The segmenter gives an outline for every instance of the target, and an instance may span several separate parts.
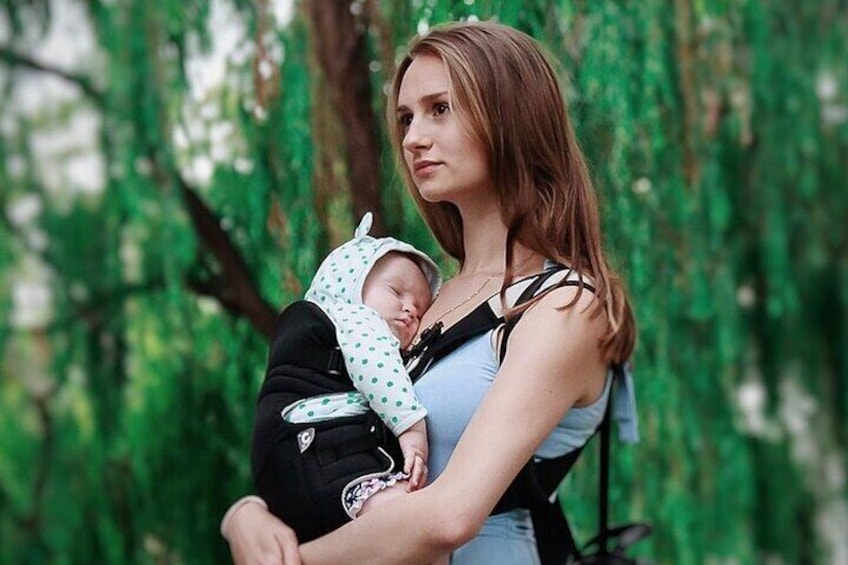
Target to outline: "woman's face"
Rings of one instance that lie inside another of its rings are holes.
[[[477,199],[486,194],[494,194],[486,155],[482,144],[472,138],[464,120],[453,110],[450,96],[448,75],[441,59],[433,55],[418,55],[409,66],[402,80],[398,96],[397,118],[403,132],[402,144],[405,163],[420,194],[428,202],[446,201],[459,204],[466,200]]]

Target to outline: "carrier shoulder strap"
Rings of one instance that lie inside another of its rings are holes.
[[[608,499],[609,481],[610,438],[611,414],[613,403],[612,399],[613,391],[615,387],[611,385],[607,405],[600,429],[600,443],[599,512],[598,517],[599,521],[598,532],[599,539],[598,541],[600,552],[605,553],[607,549],[608,527],[608,513],[609,503]],[[618,377],[620,366],[614,366],[615,375],[614,379]]]
[[[580,560],[583,556],[575,540],[566,515],[561,506],[556,489],[553,494],[541,500],[538,494],[530,508],[531,517],[537,541],[537,547],[542,565],[559,565]],[[588,545],[597,544],[601,554],[606,554],[606,543],[611,533],[608,526],[609,453],[610,449],[610,421],[613,402],[612,398],[614,386],[611,386],[602,422],[595,433],[600,432],[599,515],[599,533]],[[545,473],[544,465],[549,465],[555,468],[560,474],[551,473],[546,479],[549,487],[557,478],[562,479],[574,463],[591,437],[584,446],[562,457],[531,463],[537,473]]]
[[[542,565],[558,565],[580,556],[580,551],[574,539],[571,528],[558,500],[557,487],[576,462],[585,445],[559,457],[544,460],[528,462],[495,508],[495,512],[504,511],[518,507],[529,507],[537,543],[537,548]],[[514,305],[518,306],[563,286],[581,287],[594,293],[595,288],[570,269],[558,265],[542,275],[524,291]],[[499,361],[506,355],[509,336],[521,317],[521,313],[511,317],[504,323],[499,346]],[[601,447],[601,459],[608,462],[609,441],[608,434],[612,390],[611,386],[601,430],[606,422],[607,440]],[[603,463],[607,476],[602,473],[600,487],[603,501],[607,500],[608,480],[607,463]],[[602,532],[606,532],[606,503],[603,502],[600,520],[603,525]]]
[[[623,563],[635,563],[635,561],[624,556],[624,551],[631,545],[649,535],[652,529],[648,523],[630,523],[610,528],[609,521],[609,489],[611,434],[611,423],[613,408],[613,390],[611,389],[607,407],[600,429],[599,511],[598,534],[587,542],[584,548],[584,552],[592,550],[588,557],[596,562],[600,559],[610,560],[615,559]],[[611,366],[614,373],[614,386],[616,380],[620,384],[626,381],[629,369],[626,363],[621,363]],[[626,438],[624,441],[631,442],[638,441],[638,434]],[[616,543],[612,550],[608,549],[609,544],[613,539]],[[581,555],[578,550],[575,555],[578,559]],[[628,394],[625,388],[621,393]],[[620,414],[616,414],[617,420]]]
[[[580,277],[571,269],[561,265],[556,265],[537,276],[539,277],[526,288],[512,306],[516,307],[558,288],[565,286],[581,287],[594,293],[594,287]],[[509,335],[521,317],[520,313],[506,320],[500,337],[499,352],[499,361],[503,359],[506,352]]]
[[[557,509],[550,509],[549,497],[555,496],[556,488],[574,464],[582,451],[581,447],[562,456],[542,461],[529,461],[522,469],[498,502],[492,513],[496,514],[518,508],[534,508],[544,513],[536,529],[553,530],[557,535],[564,530],[557,522],[557,514],[562,515]],[[540,275],[523,289],[519,297],[510,305],[518,306],[543,295],[552,290],[564,286],[581,286],[593,292],[593,287],[580,279],[574,271],[561,265],[555,265]],[[509,336],[524,312],[520,312],[503,322],[499,347],[499,363],[506,354]],[[537,532],[537,538],[544,538],[546,534]],[[565,531],[569,531],[567,524],[564,524]]]
[[[557,458],[528,462],[495,508],[494,514],[522,506],[530,509],[541,565],[560,565],[582,559],[583,553],[577,545],[566,516],[558,500],[557,487],[573,466],[585,446],[591,441],[591,436],[582,447]],[[614,391],[618,382],[625,383],[627,370],[624,363],[611,365],[613,374],[603,418],[593,435],[600,433],[600,449],[598,534],[585,545],[583,552],[595,547],[590,557],[620,555],[630,545],[650,534],[651,527],[645,523],[628,524],[614,528],[609,527],[609,486],[612,412],[614,405]],[[518,305],[562,286],[578,286],[595,293],[595,288],[566,267],[558,266],[543,274],[526,289],[514,304]],[[521,317],[520,313],[505,322],[499,346],[499,360],[503,359],[506,353],[509,335]],[[610,552],[607,548],[609,540],[617,540],[615,549]],[[626,441],[637,441],[638,435]]]
[[[447,355],[471,339],[485,332],[496,328],[504,323],[500,294],[496,294],[487,301],[482,303],[458,322],[444,331],[441,321],[424,331],[419,341],[410,351],[405,354],[406,368],[413,382],[417,381],[432,363]],[[511,306],[522,303],[525,296],[533,297],[532,289],[537,289],[548,279],[564,267],[557,267],[525,278],[515,282],[506,288],[506,303]]]

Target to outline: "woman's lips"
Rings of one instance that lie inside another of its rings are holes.
[[[440,162],[425,160],[415,162],[414,167],[414,171],[415,175],[420,176],[426,176],[433,173],[437,167],[442,164]]]

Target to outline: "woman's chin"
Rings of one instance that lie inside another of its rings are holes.
[[[421,187],[417,187],[418,189],[418,193],[425,202],[432,204],[443,202],[449,202],[450,200],[447,193],[444,191],[433,190],[432,188],[428,188],[422,189]]]

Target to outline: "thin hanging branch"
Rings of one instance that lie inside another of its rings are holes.
[[[676,53],[679,66],[680,78],[680,87],[683,103],[684,114],[683,118],[682,139],[684,158],[684,174],[689,187],[695,188],[700,181],[700,164],[697,159],[695,147],[696,141],[698,117],[698,103],[695,66],[696,40],[693,35],[692,28],[692,12],[689,0],[675,0],[674,4],[675,12],[675,29]]]
[[[35,407],[38,420],[43,430],[43,435],[41,439],[41,450],[37,465],[34,471],[34,479],[32,483],[32,502],[30,511],[20,519],[20,525],[36,539],[42,528],[44,513],[45,499],[50,471],[53,467],[55,446],[55,436],[53,419],[49,408],[50,398],[32,393],[31,398]]]

